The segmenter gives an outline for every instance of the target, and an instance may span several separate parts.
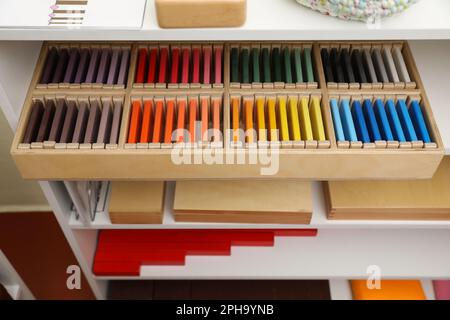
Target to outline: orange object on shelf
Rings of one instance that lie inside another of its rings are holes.
[[[244,105],[245,113],[244,111],[246,130],[246,142],[249,143],[254,143],[255,141],[254,136],[253,115],[253,100],[246,100],[244,101]]]
[[[426,299],[420,280],[381,280],[381,289],[369,289],[367,285],[367,280],[352,280],[351,285],[353,293],[353,299],[356,300],[426,300]]]
[[[221,100],[218,98],[213,98],[212,101],[212,119],[214,132],[213,137],[213,142],[217,142],[221,141],[221,135],[218,133],[221,132],[220,124],[221,106]]]
[[[208,134],[209,124],[209,105],[208,98],[202,96],[201,101],[201,139],[199,139],[203,142],[208,142],[209,140]]]
[[[153,129],[153,104],[151,100],[145,100],[144,103],[144,108],[141,133],[140,140],[141,143],[149,143],[151,140],[151,136]]]
[[[141,101],[135,100],[137,101],[133,101],[132,106],[129,131],[128,139],[128,143],[133,144],[137,143],[139,139],[140,130],[142,121],[141,120],[142,111],[141,108]]]
[[[176,142],[183,142],[185,141],[185,137],[184,132],[185,134],[186,114],[186,101],[184,100],[179,100],[178,103],[178,108],[177,112],[178,116],[177,121],[177,127]]]
[[[197,137],[196,136],[196,128],[198,103],[197,99],[190,99],[189,102],[189,133],[190,137],[189,142],[193,143],[196,142]]]
[[[169,100],[166,104],[166,119],[165,128],[164,143],[172,143],[173,125],[174,125],[175,115],[175,101],[173,100]]]
[[[163,126],[162,122],[164,110],[164,103],[162,100],[156,102],[155,118],[153,135],[152,142],[155,143],[161,143],[162,127]]]

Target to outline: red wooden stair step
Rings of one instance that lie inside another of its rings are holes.
[[[261,246],[273,245],[274,237],[274,233],[270,232],[236,231],[232,232],[226,231],[209,232],[185,232],[181,231],[164,233],[158,232],[154,232],[151,230],[144,230],[147,231],[151,231],[153,232],[144,233],[141,232],[133,234],[128,233],[122,234],[113,234],[109,233],[100,235],[99,241],[105,241],[109,243],[126,242],[130,243],[135,242],[139,243],[146,242],[150,242],[154,243],[161,242],[207,242],[230,241],[232,245],[263,245]],[[107,230],[111,232],[116,230]]]
[[[139,276],[141,265],[184,265],[186,255],[231,255],[231,246],[274,246],[274,237],[308,237],[317,235],[317,229],[167,229],[165,230],[104,230],[100,231],[93,269],[95,274],[101,276]]]
[[[117,250],[109,252],[101,251],[96,253],[96,261],[108,262],[108,261],[112,262],[117,261],[117,262],[124,261],[145,261],[150,264],[160,264],[160,263],[173,265],[172,264],[178,265],[180,262],[184,263],[186,252],[181,250],[173,251],[157,250],[137,252],[131,252],[127,250]]]
[[[99,276],[139,276],[140,272],[141,262],[131,262],[127,261],[115,262],[104,262],[95,260],[93,266],[93,273]]]
[[[184,251],[188,255],[201,255],[205,254],[210,255],[229,255],[231,252],[231,247],[230,243],[224,242],[214,242],[204,243],[200,242],[184,243],[175,242],[165,243],[106,243],[100,242],[97,248],[97,252],[108,252],[118,250],[126,250],[130,252],[139,252],[155,250],[178,251]]]

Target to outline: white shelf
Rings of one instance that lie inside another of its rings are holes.
[[[330,279],[329,282],[330,291],[331,295],[331,300],[352,300],[352,293],[350,284],[349,280],[345,279]]]
[[[271,39],[288,40],[301,40],[388,39],[450,39],[450,0],[427,0],[421,1],[400,15],[382,20],[381,24],[370,27],[363,23],[357,22],[349,22],[322,15],[300,6],[293,0],[248,0],[248,15],[246,24],[240,28],[210,29],[160,29],[157,24],[154,4],[154,0],[148,0],[144,17],[143,28],[135,31],[111,29],[78,29],[74,28],[63,30],[33,29],[20,29],[0,28],[0,40],[182,40],[267,40]],[[25,9],[21,14],[34,14]]]
[[[0,249],[0,283],[3,284],[6,290],[13,300],[33,300],[34,296],[23,281],[22,279],[2,251]]]
[[[0,4],[0,28],[7,28],[51,29],[71,28],[76,27],[78,28],[99,29],[105,28],[124,30],[136,30],[141,29],[146,0],[127,0],[126,3],[122,0],[91,0],[84,5],[82,4],[69,6],[61,5],[55,9],[64,10],[73,10],[79,12],[65,13],[57,13],[53,11],[53,5],[55,5],[55,0],[2,0]],[[64,25],[56,23],[61,23],[61,18],[65,18]]]
[[[382,279],[450,279],[450,252],[447,247],[450,242],[450,233],[446,230],[378,230],[322,229],[316,237],[277,237],[273,247],[232,247],[231,256],[187,256],[185,266],[141,266],[140,277],[96,277],[96,279],[223,279],[327,279],[334,278],[357,279],[367,279],[366,271],[369,266],[376,265],[380,267]]]
[[[427,300],[436,300],[435,294],[434,292],[433,281],[429,279],[425,279],[421,280],[423,290],[424,290]]]
[[[21,298],[21,294],[20,285],[6,285],[5,288],[6,290],[13,300],[20,300]]]
[[[69,224],[74,229],[186,229],[190,228],[209,229],[229,228],[234,229],[238,228],[243,229],[268,228],[307,228],[330,229],[337,228],[341,229],[356,228],[360,229],[371,228],[408,228],[412,229],[416,228],[427,229],[450,229],[450,221],[400,221],[378,220],[348,220],[344,221],[328,220],[327,217],[322,185],[320,182],[313,182],[313,217],[310,225],[262,224],[213,223],[195,223],[175,222],[172,209],[173,203],[174,188],[175,184],[172,182],[167,184],[163,221],[162,225],[111,224],[108,213],[104,212],[97,214],[95,221],[89,226],[84,226],[80,221],[75,219],[75,214],[72,214]]]

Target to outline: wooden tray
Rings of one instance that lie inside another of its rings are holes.
[[[164,194],[165,186],[164,182],[147,182],[137,181],[135,182],[113,182],[111,185],[111,193],[109,207],[109,216],[113,224],[162,224],[163,216]]]
[[[408,181],[362,181],[354,182],[348,181],[324,183],[325,195],[328,211],[328,218],[338,220],[450,220],[450,179],[450,157],[445,157],[432,180]]]
[[[311,183],[307,182],[285,181],[182,181],[176,183],[174,206],[175,220],[182,222],[208,222],[231,223],[268,223],[291,224],[309,224],[312,216],[312,206]]]
[[[27,179],[48,180],[172,180],[195,179],[263,179],[289,178],[323,180],[374,179],[424,179],[432,177],[444,155],[443,145],[422,83],[407,42],[365,42],[369,45],[385,44],[402,45],[404,57],[416,85],[415,89],[405,87],[392,89],[374,88],[332,89],[327,87],[320,58],[320,43],[308,43],[313,49],[317,87],[295,88],[282,88],[232,87],[230,83],[230,47],[240,43],[208,43],[223,46],[223,77],[224,87],[151,88],[133,86],[139,48],[157,45],[171,45],[165,42],[147,43],[121,43],[122,46],[131,46],[130,67],[127,86],[123,88],[97,88],[93,87],[67,88],[56,87],[39,88],[37,84],[48,47],[62,44],[49,42],[44,43],[22,112],[11,149],[11,153],[22,176]],[[265,149],[235,148],[228,135],[224,135],[223,146],[212,151],[200,144],[184,149],[182,161],[179,153],[173,161],[174,148],[144,149],[125,147],[132,100],[147,97],[174,97],[192,95],[222,96],[223,100],[223,130],[230,129],[230,96],[286,96],[293,95],[320,96],[327,144],[314,148],[295,148],[287,146]],[[362,97],[393,96],[419,97],[434,145],[429,148],[399,148],[395,149],[343,148],[337,144],[329,105],[329,98],[344,95],[354,98]],[[113,97],[124,102],[119,140],[117,146],[100,148],[59,149],[53,148],[33,149],[22,144],[32,101],[38,97],[95,98]],[[244,42],[240,45],[266,45],[271,42]],[[185,45],[209,45],[204,42],[190,42]],[[305,42],[290,42],[291,46],[304,46]],[[94,45],[88,42],[70,44],[74,46]],[[108,43],[94,43],[99,46]]]

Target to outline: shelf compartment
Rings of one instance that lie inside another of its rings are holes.
[[[57,43],[51,42],[46,42],[43,46],[41,52],[35,71],[36,76],[32,85],[37,89],[62,89],[66,90],[85,89],[124,89],[127,87],[132,56],[132,43],[114,43],[100,42],[96,43],[82,42]]]
[[[234,89],[238,88],[247,89],[252,88],[257,89],[261,88],[270,89],[317,89],[319,86],[319,73],[317,69],[317,54],[312,42],[285,42],[275,43],[267,42],[263,43],[249,42],[230,44],[229,62],[230,70],[230,87]]]
[[[219,93],[198,93],[185,91],[185,93],[163,94],[152,96],[147,95],[141,96],[137,95],[131,96],[131,105],[124,119],[129,119],[125,128],[124,149],[153,149],[194,148],[223,148],[223,134],[224,130],[223,111],[223,95]]]
[[[231,94],[230,101],[230,120],[231,128],[229,140],[231,148],[242,149],[265,149],[269,148],[278,149],[306,149],[310,150],[331,148],[330,138],[332,135],[330,119],[330,115],[323,103],[320,93],[307,93],[265,94],[248,92],[240,94]]]
[[[327,216],[327,207],[321,182],[312,182],[312,217],[310,225],[288,224],[260,224],[238,223],[222,223],[176,222],[173,210],[174,205],[175,186],[176,182],[166,182],[163,223],[160,225],[142,224],[112,224],[108,213],[109,195],[109,182],[103,182],[102,191],[100,194],[95,217],[89,225],[84,224],[82,219],[78,216],[77,212],[73,211],[70,218],[69,224],[72,229],[78,230],[125,229],[228,229],[245,228],[243,229],[278,228],[305,228],[332,229],[352,229],[356,228],[363,229],[393,229],[450,229],[450,220],[329,220]],[[86,214],[85,220],[90,219]]]
[[[329,93],[329,105],[332,115],[337,147],[341,149],[386,149],[394,151],[395,149],[414,150],[437,150],[438,135],[435,129],[426,101],[418,94],[402,95],[364,94],[360,95],[344,94],[338,95]]]
[[[64,154],[69,155],[76,150],[99,150],[106,149],[110,150],[118,148],[120,129],[124,100],[123,95],[71,95],[48,94],[41,96],[33,96],[25,110],[26,118],[19,125],[16,136],[18,143],[17,149],[19,158],[22,152],[40,152],[36,150],[59,150]]]
[[[132,68],[133,89],[140,89],[144,88],[151,89],[198,89],[203,88],[208,89],[212,88],[223,89],[225,81],[228,62],[224,44],[213,42],[209,43],[185,42],[176,43],[164,42],[156,43],[138,43],[136,47],[137,53],[136,52],[137,59],[135,64]]]
[[[387,41],[369,42],[341,42],[319,43],[318,51],[320,51],[318,58],[324,76],[324,80],[328,89],[383,89],[392,90],[413,89],[417,88],[415,76],[417,73],[417,68],[413,60],[410,48],[406,41]]]

